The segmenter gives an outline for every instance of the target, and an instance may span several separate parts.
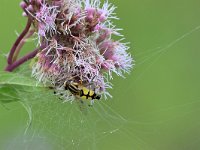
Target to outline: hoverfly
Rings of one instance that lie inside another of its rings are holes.
[[[102,95],[97,94],[94,90],[88,89],[88,88],[83,86],[82,84],[75,82],[71,80],[66,81],[64,82],[64,86],[65,90],[68,90],[75,96],[82,99],[83,100],[93,100],[95,99],[100,100],[101,96]]]

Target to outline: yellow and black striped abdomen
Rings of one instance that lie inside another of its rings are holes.
[[[97,99],[99,100],[100,99],[100,95],[97,95],[94,91],[89,89],[85,87],[82,87],[80,94],[80,97],[83,99],[90,99],[88,100]]]
[[[74,95],[81,98],[82,99],[89,100],[98,99],[98,101],[101,97],[100,95],[96,94],[94,90],[91,90],[75,82],[68,80],[70,81],[65,82],[64,85],[65,90],[68,90]]]

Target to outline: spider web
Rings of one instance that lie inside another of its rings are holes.
[[[31,146],[35,140],[42,142],[41,146],[44,146],[44,143],[50,142],[52,149],[77,149],[82,148],[86,146],[91,149],[96,149],[97,146],[101,139],[120,130],[120,128],[126,124],[127,120],[126,120],[118,114],[115,114],[104,102],[100,102],[96,104],[94,108],[87,109],[87,113],[80,111],[76,104],[64,103],[57,98],[51,93],[53,91],[47,91],[47,89],[41,89],[37,91],[32,86],[29,90],[26,86],[26,89],[22,89],[18,88],[14,88],[17,92],[20,97],[20,101],[28,113],[29,115],[29,120],[27,123],[26,129],[24,132],[25,136],[21,142],[17,139],[14,143],[10,145],[8,149],[17,148],[15,143],[19,143],[23,142],[20,146],[24,145],[29,149],[31,149]],[[37,94],[32,97],[30,102],[30,93],[34,91]],[[45,149],[40,147],[36,147],[40,149]],[[106,106],[105,108],[102,106]]]
[[[16,87],[12,86],[13,90],[16,91],[20,99],[20,103],[24,106],[29,116],[24,132],[19,136],[9,142],[9,146],[4,149],[27,149],[31,150],[34,149],[51,150],[57,149],[61,150],[86,149],[92,149],[90,150],[100,149],[101,145],[111,138],[115,138],[122,139],[117,136],[122,136],[123,140],[122,145],[118,144],[112,146],[112,148],[119,149],[123,149],[123,145],[127,143],[132,145],[136,149],[152,149],[147,142],[146,144],[145,139],[139,137],[141,132],[151,133],[156,131],[156,125],[165,123],[167,120],[152,121],[146,122],[138,122],[123,116],[112,108],[114,104],[112,100],[95,102],[94,106],[83,111],[81,111],[76,103],[71,104],[69,103],[64,103],[55,96],[51,90],[45,88],[25,87]],[[195,32],[199,31],[200,25],[194,28],[171,42],[164,47],[159,47],[139,54],[135,57],[140,58],[137,62],[137,66],[141,65],[148,62],[147,67],[136,77],[135,82],[144,75],[143,74],[155,64],[157,60],[173,46]],[[173,108],[169,107],[168,109],[160,111],[168,111],[172,109],[182,108],[186,105],[199,104],[199,99],[186,104],[177,106]],[[139,129],[143,126],[149,126],[146,132]],[[26,75],[28,73],[27,69],[21,68]],[[30,93],[36,93],[30,97]],[[149,63],[149,62],[152,58],[154,60]],[[173,118],[179,117],[178,115]],[[179,116],[184,116],[183,114]]]

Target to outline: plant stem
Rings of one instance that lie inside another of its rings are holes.
[[[42,49],[46,47],[43,45],[33,51],[29,53],[23,57],[13,63],[9,65],[9,63],[5,69],[5,71],[11,72],[16,68],[22,64],[36,56],[36,55],[40,49]]]
[[[13,57],[12,61],[15,62],[16,61],[20,51],[23,46],[26,42],[28,38],[29,38],[33,35],[34,31],[32,28],[32,30],[30,29],[25,36],[20,42],[17,47],[13,56]]]
[[[25,35],[26,35],[30,28],[31,27],[32,19],[28,18],[28,20],[25,28],[18,38],[17,39],[13,45],[11,49],[7,60],[9,66],[10,65],[13,63],[13,56],[17,47]]]

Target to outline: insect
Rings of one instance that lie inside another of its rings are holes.
[[[101,96],[102,95],[97,94],[94,90],[88,89],[88,88],[83,86],[82,84],[75,82],[71,80],[66,81],[64,82],[64,86],[65,90],[69,90],[72,94],[82,99],[83,100],[93,100],[95,99],[100,100]]]

